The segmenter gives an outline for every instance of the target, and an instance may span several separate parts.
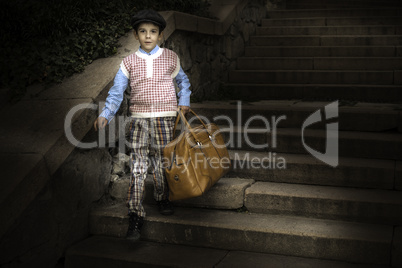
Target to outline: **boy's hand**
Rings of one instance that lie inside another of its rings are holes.
[[[96,131],[99,129],[97,128],[102,129],[107,125],[108,121],[106,118],[102,117],[99,117],[95,120],[94,125],[95,131]]]
[[[189,106],[179,106],[179,110],[180,108],[182,110],[184,115],[185,115],[189,112],[190,108]]]

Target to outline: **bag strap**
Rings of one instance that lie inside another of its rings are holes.
[[[192,128],[186,119],[181,108],[179,110],[179,115],[176,120],[173,132],[174,138],[175,138],[176,134],[175,136],[177,126],[180,120],[184,122],[187,128],[190,132],[194,138],[194,139],[197,143],[197,139],[195,134]],[[208,130],[208,128],[202,119],[191,109],[189,109],[189,113],[190,112],[197,117],[197,118],[202,124],[210,136],[211,134]]]
[[[181,109],[179,109],[179,114],[176,118],[176,120],[173,131],[173,140],[176,136],[176,129],[179,122],[181,118],[180,112],[181,114]]]

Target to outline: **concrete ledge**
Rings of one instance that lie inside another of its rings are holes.
[[[203,18],[188,14],[179,12],[174,12],[175,24],[176,30],[180,30],[193,32],[197,32],[202,34],[217,35],[221,35],[226,31],[223,31],[223,25],[221,21],[205,18]]]
[[[211,35],[224,35],[235,19],[249,2],[249,0],[226,0],[224,1],[211,1],[210,12],[216,19],[205,18],[185,13],[173,11],[160,12],[167,22],[167,26],[164,32],[166,40],[175,30],[180,30],[194,32]]]

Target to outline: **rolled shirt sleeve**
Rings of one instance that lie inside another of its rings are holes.
[[[179,73],[175,76],[176,82],[180,90],[177,95],[178,95],[179,99],[178,105],[181,106],[190,106],[190,97],[191,93],[190,88],[191,85],[189,80],[187,76],[184,72],[182,68],[180,67]]]

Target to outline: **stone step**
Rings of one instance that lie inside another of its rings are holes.
[[[121,268],[136,267],[175,267],[180,268],[197,267],[201,268],[224,267],[219,265],[224,258],[226,262],[231,262],[232,257],[226,255],[230,252],[226,250],[213,249],[202,247],[196,247],[144,241],[136,243],[121,238],[101,236],[93,236],[73,246],[67,250],[64,267],[67,268],[89,268],[93,267],[100,268],[112,268],[117,267]]]
[[[391,70],[387,71],[376,71],[354,70],[344,71],[346,70],[234,70],[229,72],[229,83],[262,84],[270,83],[275,84],[354,84],[359,85],[363,84],[370,85],[392,85],[401,82],[396,79],[394,81],[394,71]]]
[[[402,57],[241,57],[237,59],[237,69],[244,70],[395,70],[402,69]]]
[[[365,189],[356,189],[340,187],[316,186],[266,182],[257,182],[246,189],[245,198],[245,206],[250,212],[261,213],[299,216],[338,220],[344,220],[373,223],[395,225],[400,225],[402,222],[402,191]]]
[[[210,122],[218,124],[237,125],[255,127],[266,127],[267,123],[272,127],[275,123],[276,127],[285,128],[300,128],[307,118],[318,109],[323,109],[329,102],[311,102],[294,99],[295,100],[282,100],[280,101],[270,100],[251,102],[237,101],[235,100],[226,102],[218,101],[206,101],[192,104],[192,108],[198,115],[203,117],[205,122]],[[358,131],[375,131],[379,132],[402,128],[400,121],[402,104],[349,103],[340,101],[338,104],[339,122],[339,130]],[[325,124],[315,124],[310,127],[325,129]],[[249,94],[250,91],[244,90]]]
[[[338,148],[338,153],[339,157],[347,157],[373,159],[398,160],[402,160],[402,133],[395,131],[383,132],[379,133],[375,132],[342,131],[317,129],[310,128],[308,125],[303,128],[291,128],[259,127],[224,125],[219,125],[220,131],[224,139],[229,150],[238,150],[275,153],[298,154],[309,154],[314,151],[317,155],[326,153],[328,147]],[[326,124],[331,125],[337,122],[335,118],[331,118],[334,120]]]
[[[258,115],[251,120],[258,120],[265,122],[263,126],[251,126],[250,120],[244,124],[236,124],[236,122],[230,122],[229,117],[224,116],[215,119],[225,140],[228,149],[239,150],[246,150],[263,151],[275,153],[309,154],[309,151],[316,151],[322,154],[326,152],[328,147],[339,148],[339,156],[344,157],[359,157],[371,159],[379,159],[402,160],[402,134],[396,130],[380,132],[344,131],[339,131],[339,129],[334,129],[334,124],[339,124],[339,117],[335,116],[323,121],[319,120],[315,122],[295,128],[282,128],[280,124],[286,117],[275,117],[268,119],[261,115]],[[316,124],[326,124],[325,129],[318,129],[310,126]],[[321,114],[325,117],[325,113],[319,107],[314,114]],[[195,121],[189,121],[194,124],[200,124]],[[334,130],[328,130],[330,126]],[[313,119],[309,116],[309,120]]]
[[[387,133],[352,132],[345,131],[339,131],[339,156],[357,157],[379,159],[402,160],[402,134],[393,132]],[[278,129],[276,134],[277,138],[277,147],[272,149],[277,150],[277,152],[306,153],[306,149],[303,145],[300,138],[301,129]],[[327,145],[326,142],[330,143],[335,141],[330,138],[328,142],[326,139],[327,131],[308,129],[304,132],[306,145],[320,152],[324,152]],[[270,141],[273,139],[271,134],[268,139]]]
[[[323,36],[315,35],[311,35],[307,36],[303,35],[281,35],[277,36],[250,36],[250,45],[253,46],[326,46],[395,46],[402,46],[402,35],[385,35],[387,36],[379,35],[327,35]]]
[[[233,210],[242,208],[244,205],[244,195],[245,189],[251,186],[255,182],[253,179],[231,178],[226,177],[220,179],[217,183],[202,196],[185,200],[175,201],[175,205],[218,209]],[[113,200],[124,201],[127,199],[127,192],[130,182],[130,177],[125,177],[113,182],[109,190],[109,195]],[[153,198],[153,180],[152,175],[149,175],[146,180],[145,189],[145,197],[144,202],[148,204],[154,204],[155,202]]]
[[[231,96],[246,101],[258,101],[263,99],[282,100],[296,99],[333,101],[338,100],[363,101],[400,103],[402,100],[402,85],[378,85],[356,84],[272,84],[270,83],[260,84],[231,83],[226,85],[227,90],[230,91]]]
[[[374,3],[370,3],[368,4],[363,2],[357,3],[351,3],[347,1],[342,1],[344,2],[334,3],[324,3],[320,4],[312,3],[286,3],[286,8],[289,9],[302,9],[300,10],[307,9],[331,9],[338,8],[336,9],[357,8],[370,8],[377,7],[382,8],[387,7],[391,7],[400,8],[399,3],[395,4],[393,3],[385,4],[378,2]]]
[[[186,268],[190,267],[207,268],[215,267],[218,268],[241,267],[287,267],[300,268],[304,267],[317,268],[327,267],[338,268],[373,268],[373,266],[334,261],[269,254],[240,251],[232,251],[199,247],[178,245],[145,241],[133,243],[122,238],[99,236],[93,236],[75,245],[67,251],[66,255],[65,268],[86,268],[90,267],[105,268],[117,267],[121,268],[130,267],[169,267]],[[378,268],[384,268],[389,266],[375,266]]]
[[[343,157],[339,157],[339,165],[334,168],[320,161],[311,155],[261,152],[236,150],[229,150],[232,163],[232,170],[226,175],[233,178],[237,177],[253,179],[257,181],[299,184],[329,186],[379,189],[390,190],[396,189],[402,191],[402,177],[396,173],[398,172],[397,166],[402,164],[400,161]]]
[[[401,35],[402,33],[402,26],[385,25],[379,26],[375,25],[371,26],[365,26],[354,25],[350,26],[296,26],[266,27],[258,27],[256,30],[256,34],[260,36],[269,35],[396,35],[394,34]]]
[[[402,161],[389,160],[367,159],[340,157],[338,167],[334,168],[320,161],[311,155],[275,153],[235,150],[229,150],[232,165],[232,169],[225,177],[220,179],[214,187],[201,197],[178,202],[182,205],[223,209],[237,209],[243,206],[244,190],[256,181],[313,185],[345,187],[363,188],[367,189],[402,190],[402,178],[397,173],[397,166],[402,165]],[[113,182],[109,190],[110,197],[114,200],[126,201],[127,193],[130,182],[130,177],[126,176]],[[153,198],[153,183],[152,174],[146,178],[146,190],[145,201],[150,204],[154,203]]]
[[[372,4],[376,5],[377,4],[382,4],[386,6],[390,5],[393,6],[399,6],[400,4],[400,0],[305,0],[301,2],[299,1],[301,0],[287,0],[286,4],[287,3],[293,4],[294,3],[318,4],[332,4],[343,3],[356,4],[358,3],[363,4],[367,4],[367,6],[368,6]]]
[[[400,0],[387,0],[383,1],[375,0],[353,0],[345,1],[347,0],[342,1],[326,0],[311,0],[305,1],[291,0],[286,1],[286,9],[298,8],[302,9],[311,8],[339,8],[362,7],[398,7],[402,6]]]
[[[288,46],[247,46],[245,49],[245,56],[248,57],[402,57],[402,47],[400,46],[351,46],[308,46],[304,47]]]
[[[375,16],[384,17],[400,17],[402,13],[402,8],[357,8],[339,9],[336,8],[332,9],[300,9],[288,10],[268,10],[268,17],[273,19],[284,18],[302,18],[325,17],[377,17]]]
[[[326,135],[337,135],[335,131],[326,133],[324,130],[311,129],[307,128],[303,130],[304,140],[304,144],[301,137],[302,133],[302,129],[278,129],[274,132],[272,129],[252,128],[248,128],[246,132],[244,128],[239,129],[221,126],[221,131],[225,138],[229,149],[238,150],[244,150],[265,151],[274,153],[309,154],[307,148],[323,153],[326,152],[327,145],[335,145],[337,141],[336,137],[327,139]],[[339,156],[344,157],[397,160],[402,160],[402,134],[394,132],[386,133],[356,132],[341,131],[338,134]]]
[[[155,206],[146,207],[147,215],[142,232],[142,239],[151,241],[228,250],[244,250],[256,252],[341,261],[387,265],[391,262],[391,250],[393,234],[393,226],[356,223],[298,217],[292,216],[285,216],[202,209],[176,208],[174,216],[163,216],[158,213]],[[103,207],[93,210],[90,214],[90,232],[94,235],[100,235],[124,237],[128,224],[127,209],[122,203],[108,207]]]
[[[223,209],[230,210],[241,209],[244,205],[244,196],[245,190],[249,187],[255,182],[253,179],[233,178],[229,178],[225,177],[220,179],[217,183],[202,196],[185,200],[176,201],[174,202],[175,206],[195,207],[204,208]],[[148,186],[148,191],[152,194],[153,186],[154,185],[150,184]]]
[[[399,212],[402,208],[402,191],[398,190],[358,189],[339,187],[319,186],[269,182],[255,182],[251,179],[227,178],[221,178],[214,187],[200,197],[174,202],[176,206],[183,206],[231,210],[240,209],[244,206],[251,212],[269,214],[280,214],[342,220],[398,225],[402,224],[402,216]],[[149,205],[154,203],[152,198],[153,188],[152,179],[147,184],[147,194],[149,198],[145,200]],[[378,165],[382,161],[371,160]]]
[[[262,27],[277,26],[351,26],[374,25],[402,25],[402,18],[399,16],[391,17],[393,16],[387,16],[383,17],[377,16],[371,17],[330,17],[298,18],[268,19],[262,19]]]

